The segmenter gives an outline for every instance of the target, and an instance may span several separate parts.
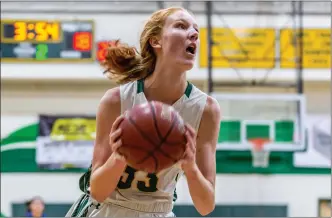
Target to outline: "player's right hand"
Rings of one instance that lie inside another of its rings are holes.
[[[124,159],[124,157],[120,154],[119,154],[118,150],[121,145],[122,145],[121,136],[122,131],[119,127],[124,118],[125,117],[121,115],[115,120],[112,126],[111,131],[109,135],[109,142],[112,152],[117,156]]]

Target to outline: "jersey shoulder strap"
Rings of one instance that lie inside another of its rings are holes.
[[[137,81],[133,81],[125,84],[120,85],[120,89],[121,107],[121,114],[122,114],[127,110],[133,107],[135,101],[135,97],[138,92],[137,91]]]
[[[205,108],[208,95],[196,87],[197,86],[192,85],[192,89],[189,96],[185,95],[187,96],[187,98],[184,102],[186,110],[181,116],[185,117],[195,130],[198,131],[202,116]]]

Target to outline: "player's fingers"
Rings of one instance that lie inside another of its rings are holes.
[[[179,161],[180,164],[182,164],[186,162],[185,160],[187,159],[188,155],[187,156],[188,150],[186,150],[183,155],[182,157]]]
[[[195,139],[196,137],[196,133],[194,129],[188,124],[186,124],[187,133],[188,132],[189,132],[191,136],[191,137]]]
[[[187,125],[187,130],[186,134],[188,134],[187,139],[187,140],[189,139],[190,144],[191,152],[196,153],[196,133],[194,129],[189,125]]]
[[[120,139],[118,140],[114,143],[112,145],[112,151],[115,152],[119,149],[118,148],[122,145],[122,140]]]
[[[186,132],[185,137],[186,135],[187,145],[186,144],[188,151],[193,152],[195,152],[195,146],[194,139],[193,139],[191,134],[188,132]]]
[[[117,141],[121,135],[122,131],[121,129],[118,129],[113,132],[111,132],[110,137],[110,142],[113,143]]]
[[[117,128],[118,130],[119,125],[120,125],[124,118],[124,117],[125,116],[121,115],[118,117],[117,118],[114,122],[111,129],[111,132],[114,132]]]

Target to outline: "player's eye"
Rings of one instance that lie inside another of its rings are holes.
[[[175,26],[178,28],[182,29],[186,29],[186,27],[183,23],[179,23]]]

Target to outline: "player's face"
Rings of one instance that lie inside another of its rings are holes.
[[[167,62],[170,62],[170,64],[175,64],[180,67],[185,71],[189,70],[193,67],[195,60],[196,55],[199,44],[198,33],[198,26],[195,20],[187,11],[179,10],[171,15],[166,19],[162,34],[160,40],[161,48],[161,52],[162,56],[167,58]]]

